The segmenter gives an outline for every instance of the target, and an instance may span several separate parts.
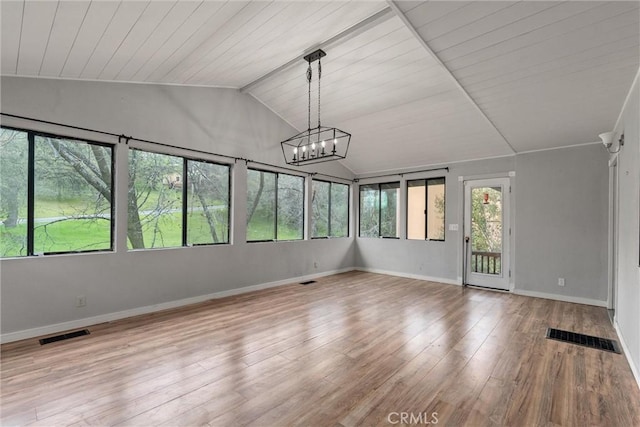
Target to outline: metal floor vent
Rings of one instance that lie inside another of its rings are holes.
[[[608,339],[562,330],[552,328],[548,328],[546,336],[549,339],[571,343],[587,347],[620,354],[619,346],[615,340]]]
[[[41,339],[39,341],[41,345],[47,344],[55,342],[73,338],[81,336],[89,335],[91,333],[86,329],[80,330],[59,335]]]
[[[308,281],[300,282],[301,285],[307,285],[312,284],[317,282],[314,280],[310,280]]]

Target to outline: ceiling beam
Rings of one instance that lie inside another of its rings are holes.
[[[307,51],[255,80],[240,88],[241,93],[245,93],[267,80],[302,61],[307,54],[319,49],[327,49],[333,45],[347,41],[391,18],[395,16],[391,7],[385,7],[384,9],[348,28],[340,33],[321,43],[315,46],[310,47]]]
[[[414,36],[420,43],[426,51],[436,62],[448,76],[452,79],[455,84],[468,100],[481,115],[485,120],[500,136],[504,142],[514,154],[517,153],[515,149],[493,122],[481,108],[477,103],[448,68],[440,59],[418,32],[411,22],[406,17],[403,11],[395,4],[394,0],[387,0],[387,3],[398,18],[400,18],[405,25]]]

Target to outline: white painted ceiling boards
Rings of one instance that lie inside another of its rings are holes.
[[[319,46],[324,48],[322,91],[322,123],[353,133],[349,156],[343,163],[358,174],[511,154],[518,152],[586,143],[597,140],[597,134],[612,129],[640,62],[640,10],[638,1],[544,1],[494,2],[430,1],[426,2],[346,1],[319,2],[303,1],[1,1],[1,69],[3,75],[233,87],[249,93],[301,131],[307,127],[307,88],[303,55]]]

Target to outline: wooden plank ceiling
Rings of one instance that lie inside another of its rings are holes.
[[[353,133],[350,155],[343,163],[358,174],[511,154],[518,152],[587,143],[597,140],[597,134],[612,129],[640,63],[640,15],[638,1],[569,1],[473,2],[451,1],[408,2],[362,1],[305,2],[209,1],[21,1],[1,1],[1,67],[3,75],[194,85],[242,88],[388,7],[389,15],[328,46],[323,65],[322,94],[322,123]],[[249,87],[247,91],[299,130],[307,128],[306,64],[302,60]],[[314,121],[316,113],[314,84]]]

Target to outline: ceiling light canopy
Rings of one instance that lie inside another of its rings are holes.
[[[346,158],[351,138],[351,134],[332,127],[321,126],[320,105],[321,73],[321,60],[326,54],[323,50],[319,49],[303,57],[308,63],[306,75],[308,83],[308,129],[281,142],[284,157],[287,164],[298,166],[342,159]],[[311,129],[311,94],[312,70],[311,63],[318,61],[318,120],[317,127]]]

